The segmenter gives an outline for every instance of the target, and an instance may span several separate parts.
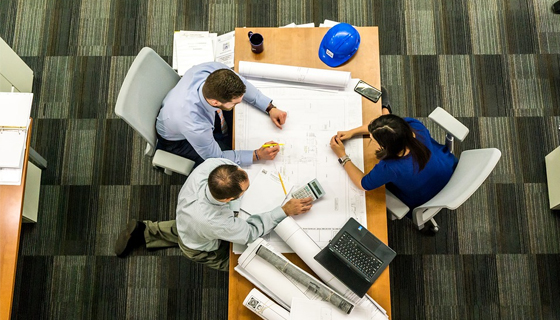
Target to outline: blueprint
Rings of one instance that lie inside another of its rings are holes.
[[[366,216],[365,193],[353,185],[328,144],[337,131],[350,129],[362,125],[361,96],[351,91],[324,91],[293,87],[287,87],[268,85],[252,82],[266,95],[274,99],[275,106],[287,112],[287,119],[282,130],[275,126],[266,114],[244,103],[236,106],[235,113],[235,148],[242,150],[253,150],[259,148],[264,142],[272,140],[284,144],[274,162],[258,163],[246,168],[250,179],[256,176],[262,166],[273,167],[281,174],[283,180],[296,188],[316,178],[325,190],[325,195],[314,203],[312,209],[307,213],[294,218],[306,233],[322,248],[327,244],[351,216],[363,225],[367,225]],[[363,139],[353,139],[345,142],[346,151],[356,166],[363,170]],[[276,234],[272,233],[265,238],[278,252],[293,252]]]

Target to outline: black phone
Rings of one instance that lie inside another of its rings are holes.
[[[375,103],[378,101],[382,94],[382,92],[378,89],[361,80],[359,80],[359,81],[356,86],[355,85],[354,91],[360,94]]]

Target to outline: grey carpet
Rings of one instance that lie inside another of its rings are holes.
[[[426,120],[427,115],[438,106],[450,111],[470,128],[471,133],[456,151],[497,146],[503,155],[493,174],[468,202],[452,213],[444,210],[437,217],[441,230],[435,238],[422,235],[407,221],[388,222],[390,244],[399,254],[391,265],[392,312],[395,319],[560,319],[560,214],[548,209],[544,156],[560,144],[557,127],[560,122],[560,16],[550,12],[553,1],[533,0],[373,0],[275,0],[152,1],[144,0],[0,0],[0,34],[35,72],[32,146],[49,161],[49,168],[43,174],[38,224],[23,225],[12,319],[227,319],[227,274],[203,268],[181,257],[179,249],[155,251],[137,250],[127,259],[115,258],[111,248],[120,228],[130,219],[173,219],[176,197],[185,177],[169,177],[152,169],[143,154],[141,138],[113,113],[116,97],[127,70],[140,48],[150,46],[171,63],[173,30],[206,30],[223,33],[242,26],[275,26],[295,23],[322,22],[325,18],[363,26],[379,26],[382,83],[389,91],[395,113],[422,119],[439,140],[444,133]]]

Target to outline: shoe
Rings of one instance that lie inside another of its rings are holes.
[[[552,12],[556,14],[560,14],[560,1],[555,2],[552,6]]]
[[[118,257],[124,257],[130,253],[132,249],[143,244],[145,244],[144,233],[146,226],[143,222],[140,222],[132,218],[128,223],[125,229],[120,233],[115,245],[115,252]]]
[[[390,114],[392,114],[392,110],[391,108],[387,90],[382,86],[381,87],[382,96],[381,94],[382,104],[382,108],[384,108],[388,110]]]

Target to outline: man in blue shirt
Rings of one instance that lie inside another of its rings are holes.
[[[158,143],[157,148],[191,159],[198,165],[208,158],[226,158],[240,165],[248,165],[257,160],[272,160],[280,150],[278,146],[253,150],[231,150],[233,107],[243,101],[253,106],[268,114],[272,122],[280,129],[285,122],[287,114],[273,105],[271,99],[263,94],[245,79],[234,72],[225,65],[217,62],[209,62],[194,66],[186,72],[181,80],[167,95],[163,101],[156,123],[156,128],[158,135]],[[264,144],[275,143],[269,141]]]

